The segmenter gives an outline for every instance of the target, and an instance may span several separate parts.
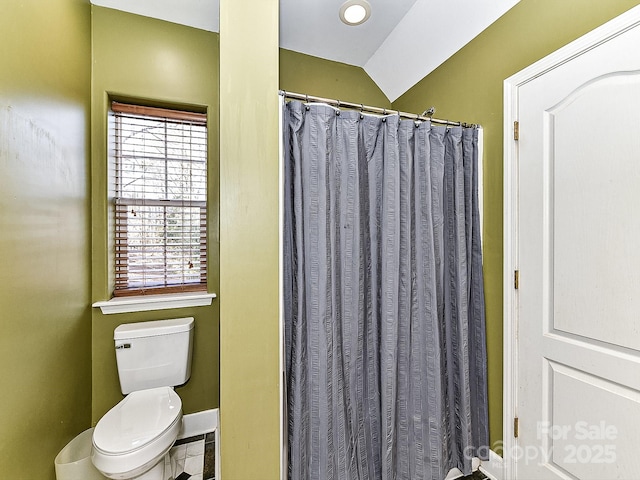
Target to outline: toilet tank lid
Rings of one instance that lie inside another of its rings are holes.
[[[119,325],[114,331],[114,340],[129,339],[171,334],[190,331],[194,326],[194,317],[187,317],[182,318],[165,320],[139,322]]]

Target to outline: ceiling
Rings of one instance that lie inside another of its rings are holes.
[[[395,100],[465,45],[516,4],[520,0],[370,0],[372,17],[365,23],[356,27],[344,25],[337,16],[343,0],[280,0],[280,47],[287,49],[339,62],[362,67],[390,100]],[[91,0],[93,4],[169,21],[215,32],[219,31],[219,0]]]

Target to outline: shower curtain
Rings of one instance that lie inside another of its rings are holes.
[[[450,128],[388,116],[378,117],[317,104],[289,101],[283,108],[284,154],[284,201],[283,272],[289,480],[442,480],[453,466],[469,475],[472,457],[488,454],[484,298],[477,193],[477,128]]]

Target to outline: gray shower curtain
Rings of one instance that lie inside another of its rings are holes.
[[[488,453],[484,298],[477,193],[477,128],[448,128],[401,119],[397,116],[376,117],[319,104],[291,101],[284,106],[284,299],[289,479],[294,480],[442,480],[452,467],[471,473],[471,457]]]

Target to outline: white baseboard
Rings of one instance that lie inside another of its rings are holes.
[[[479,470],[492,480],[504,480],[503,471],[503,459],[498,454],[491,450],[488,461],[482,461],[475,456],[472,460],[472,470],[474,471]],[[453,480],[464,476],[462,472],[458,469],[454,467],[445,478],[445,480]]]
[[[212,409],[184,415],[183,418],[182,427],[178,435],[178,439],[183,439],[215,431],[218,429],[219,409]]]
[[[215,432],[215,478],[221,480],[220,444],[219,413],[219,409],[211,409],[190,414],[184,415],[181,429],[177,438],[182,439],[213,432]]]
[[[489,461],[482,461],[482,462],[479,468],[481,472],[482,472],[492,480],[505,480],[504,475],[504,462],[503,458],[492,450],[490,450],[489,455]]]
[[[464,476],[464,474],[457,468],[453,468],[453,469],[449,471],[448,475],[446,476],[444,480],[453,480]],[[478,469],[480,465],[480,460],[476,457],[475,456],[472,460],[472,470],[474,471]]]

